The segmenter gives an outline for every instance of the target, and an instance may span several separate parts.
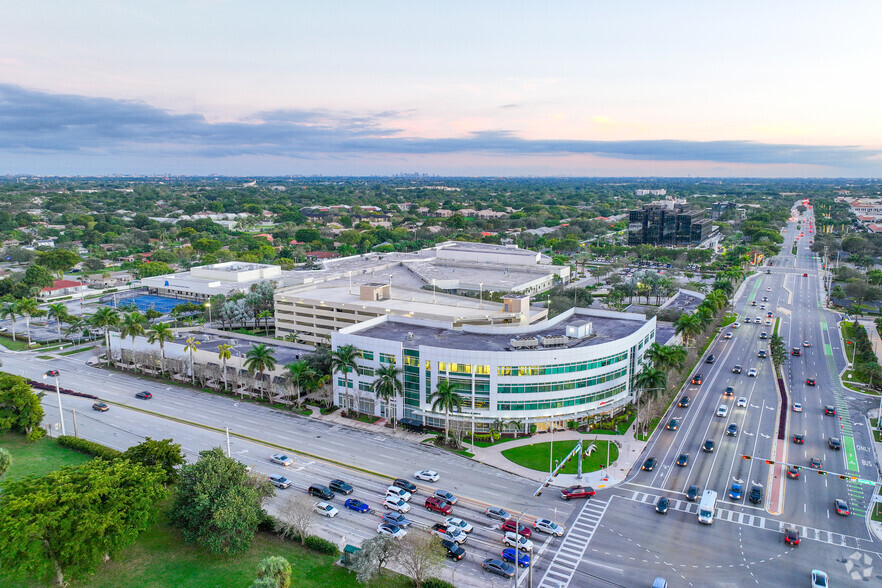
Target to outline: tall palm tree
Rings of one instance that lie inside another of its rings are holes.
[[[250,373],[259,372],[260,376],[260,386],[261,398],[264,393],[264,375],[265,371],[274,369],[277,365],[277,361],[274,355],[274,349],[262,344],[254,344],[250,350],[246,353],[246,359],[244,364]]]
[[[375,372],[377,377],[373,385],[375,396],[386,404],[386,414],[388,419],[390,405],[390,401],[403,394],[403,385],[400,378],[401,374],[401,370],[392,364],[385,364]],[[395,420],[393,416],[393,429]]]
[[[458,385],[451,383],[450,380],[445,379],[439,381],[434,392],[427,398],[432,402],[431,407],[433,411],[443,410],[445,414],[445,439],[449,439],[449,414],[452,409],[459,409],[465,402],[458,392]]]
[[[37,301],[33,298],[24,298],[19,300],[15,303],[16,307],[16,311],[18,315],[25,317],[26,323],[28,345],[31,346],[30,327],[30,321],[31,317],[38,315],[40,312]]]
[[[704,330],[704,326],[702,325],[701,318],[698,314],[695,313],[691,314],[684,314],[679,317],[675,323],[675,333],[683,335],[684,344],[687,348],[690,340],[699,334]]]
[[[231,350],[234,346],[230,344],[219,344],[218,347],[218,357],[222,362],[223,373],[224,389],[226,391],[228,386],[227,385],[227,378],[226,363],[231,357]]]
[[[67,307],[62,303],[57,303],[53,304],[49,304],[47,308],[47,315],[57,321],[57,332],[59,341],[61,341],[61,331],[62,323],[65,323],[70,317]]]
[[[76,337],[76,344],[79,345],[84,334],[84,329],[87,323],[82,318],[75,316],[70,316],[67,322],[67,327],[65,330],[65,334],[69,337],[73,336]]]
[[[0,312],[0,317],[11,320],[11,332],[13,341],[16,341],[15,322],[18,316],[18,309],[14,303],[4,305]]]
[[[647,366],[634,377],[634,385],[640,392],[648,396],[650,401],[666,389],[667,383],[667,374],[662,370],[651,366]],[[647,406],[645,414],[651,414],[650,406]]]
[[[286,365],[288,372],[285,377],[289,382],[297,387],[297,404],[300,405],[301,393],[304,388],[309,388],[315,381],[318,375],[305,360],[300,360]]]
[[[345,345],[339,347],[331,352],[331,367],[332,373],[342,373],[344,376],[344,384],[346,397],[348,406],[347,410],[352,410],[352,402],[351,395],[349,391],[349,373],[355,370],[357,366],[356,360],[360,355],[359,350],[353,345]]]
[[[165,342],[174,341],[175,337],[172,329],[166,323],[156,323],[149,328],[147,334],[147,339],[150,344],[158,343],[160,347],[161,363],[160,368],[162,373],[165,374],[165,368],[164,364],[165,360],[164,349]]]
[[[714,307],[715,311],[718,312],[724,309],[728,303],[728,297],[720,290],[714,290],[706,295],[705,300]]]
[[[139,312],[135,311],[125,315],[120,324],[120,334],[121,340],[131,336],[132,342],[132,362],[136,370],[137,366],[135,356],[135,340],[137,336],[144,336],[146,332],[144,325],[146,318]]]
[[[190,363],[191,385],[193,385],[195,377],[194,368],[194,359],[193,354],[198,348],[198,346],[202,343],[192,336],[187,338],[184,350],[189,353]]]
[[[257,316],[258,321],[262,318],[264,321],[264,331],[268,333],[268,320],[274,316],[272,311],[266,310],[262,310],[264,311],[259,312]]]
[[[120,323],[120,316],[117,310],[108,306],[103,306],[88,318],[89,325],[94,328],[102,328],[104,331],[105,345],[107,358],[112,365],[112,356],[109,343],[109,329],[112,327],[119,327]]]
[[[723,292],[727,297],[731,297],[734,292],[734,286],[730,281],[726,280],[717,279],[713,284],[713,290],[719,290]]]

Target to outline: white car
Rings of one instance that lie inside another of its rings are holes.
[[[745,317],[744,319],[744,323],[746,324],[750,324],[751,322],[751,318],[749,317]]]
[[[402,513],[407,513],[410,509],[409,504],[403,500],[390,496],[385,496],[383,503],[383,507],[387,509],[393,510]]]
[[[793,411],[796,412],[802,412],[803,409],[801,403],[794,403],[793,406]]]
[[[333,506],[325,502],[319,502],[314,505],[314,510],[319,514],[326,517],[331,518],[337,515],[339,511]]]
[[[717,410],[716,415],[717,417],[721,417],[725,418],[727,416],[728,412],[728,405],[720,405]]]
[[[725,339],[727,340],[732,338],[733,336],[734,335],[730,332],[726,332],[728,333],[725,333],[724,338]]]
[[[772,324],[770,319],[767,319],[764,324],[767,326],[771,326],[771,324]]]
[[[772,290],[772,288],[771,287],[767,287],[766,291],[769,292],[773,291]]]
[[[808,341],[804,341],[802,345],[807,348],[810,347],[811,347],[811,343]]]
[[[270,458],[271,462],[280,465],[287,467],[293,465],[293,460],[289,457],[283,454],[273,454]]]
[[[750,377],[757,377],[757,369],[753,368],[750,368],[747,373],[747,376]]]
[[[389,535],[397,539],[402,539],[408,532],[395,525],[388,523],[381,523],[377,528],[377,533],[382,534]]]
[[[811,585],[812,588],[829,588],[829,583],[827,574],[825,572],[818,570],[812,570],[811,575],[812,584]]]
[[[732,325],[731,324],[732,328],[739,328],[741,326],[739,322],[735,321]]]
[[[464,533],[471,533],[473,529],[472,525],[465,521],[459,518],[455,517],[448,517],[445,519],[445,523],[449,526],[461,529]]]
[[[503,542],[506,546],[515,547],[523,551],[532,551],[533,547],[533,542],[525,537],[511,531],[504,533]]]
[[[747,401],[746,397],[739,397],[737,401],[736,406],[740,408],[745,408],[747,405]]]
[[[563,536],[565,531],[564,527],[548,519],[539,518],[534,522],[533,527],[536,531],[539,531],[559,537]]]
[[[412,496],[410,492],[396,486],[389,486],[386,491],[386,496],[390,496],[396,498],[406,501],[410,500]]]
[[[431,482],[437,482],[440,478],[439,474],[435,471],[431,470],[423,470],[415,473],[414,477],[419,480]]]

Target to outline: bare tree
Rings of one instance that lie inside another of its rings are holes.
[[[382,575],[383,569],[397,556],[400,546],[398,540],[388,535],[376,535],[362,542],[360,550],[354,554],[352,567],[357,573],[357,581],[361,583],[368,583]]]
[[[442,564],[445,556],[439,537],[433,533],[426,533],[414,531],[405,536],[400,542],[400,547],[396,561],[405,571],[415,583],[416,588],[422,588],[422,584],[431,573]]]
[[[299,536],[302,545],[304,544],[310,528],[314,522],[314,514],[311,494],[290,494],[286,500],[285,505],[277,517],[278,522],[276,531],[284,535],[294,535]]]

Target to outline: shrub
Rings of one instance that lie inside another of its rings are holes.
[[[305,541],[305,546],[315,551],[322,553],[333,555],[339,555],[339,551],[336,545],[331,542],[319,537],[310,534]]]
[[[98,443],[75,437],[65,435],[57,438],[59,444],[77,451],[105,459],[111,461],[121,458],[122,452],[100,444]]]
[[[258,531],[272,533],[274,533],[278,527],[279,523],[277,519],[265,511],[262,512],[263,518],[259,521],[258,526]]]
[[[429,577],[424,580],[422,584],[423,588],[456,588],[453,584],[435,577]]]

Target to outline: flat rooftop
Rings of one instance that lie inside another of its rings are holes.
[[[238,337],[233,333],[222,336],[197,332],[185,332],[173,342],[178,344],[186,345],[187,338],[194,337],[202,343],[198,347],[198,351],[209,351],[216,358],[219,353],[219,345],[224,344],[232,344],[234,348],[230,349],[231,357],[245,357],[248,351],[252,350],[253,341]],[[300,349],[296,347],[283,346],[275,342],[265,341],[260,341],[273,350],[278,365],[282,366],[301,359],[311,352],[308,348]],[[216,363],[220,364],[222,360],[218,359]]]

